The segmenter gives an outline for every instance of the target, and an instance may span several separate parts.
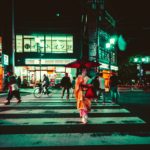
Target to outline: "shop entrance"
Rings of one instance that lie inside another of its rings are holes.
[[[21,77],[22,83],[25,86],[29,86],[33,87],[40,82],[40,79],[43,80],[43,76],[45,73],[48,77],[52,86],[54,86],[60,83],[60,82],[62,78],[65,74],[66,71],[69,75],[72,80],[72,77],[76,76],[76,69],[74,68],[57,67],[41,67],[41,69],[40,71],[40,67],[26,66],[22,66],[20,67],[15,67],[15,71],[16,75]],[[41,74],[41,78],[40,76]]]

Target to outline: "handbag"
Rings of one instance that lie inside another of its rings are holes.
[[[11,87],[12,91],[20,90],[19,89],[17,84],[16,84],[12,84]]]
[[[94,98],[95,96],[95,95],[94,91],[92,87],[89,87],[86,92],[85,95],[86,98]]]

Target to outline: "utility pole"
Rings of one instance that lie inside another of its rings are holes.
[[[11,0],[12,4],[12,63],[11,61],[12,65],[12,72],[15,73],[15,28],[14,15],[14,0]]]

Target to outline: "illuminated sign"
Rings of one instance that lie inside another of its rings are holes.
[[[65,72],[65,68],[63,67],[56,67],[56,72]]]
[[[9,56],[5,54],[3,54],[3,65],[8,65],[9,63]]]
[[[104,63],[99,63],[101,64],[100,67],[101,68],[105,69],[109,69],[109,65]],[[118,66],[115,66],[111,65],[111,70],[119,71],[118,70]]]
[[[41,63],[41,65],[59,65],[57,64],[61,65],[65,65],[71,62],[77,60],[75,59],[40,59],[42,60],[38,59],[25,59],[25,64],[30,65],[40,65],[40,61]]]
[[[52,53],[73,53],[73,35],[69,34],[52,34],[46,35],[42,34],[44,35],[16,35],[16,52],[22,53],[23,52],[35,52]]]

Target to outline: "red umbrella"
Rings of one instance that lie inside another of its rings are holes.
[[[91,61],[77,60],[75,61],[74,61],[70,63],[65,65],[65,67],[74,68],[86,68],[97,67],[102,64],[100,64],[100,63],[92,61]]]

